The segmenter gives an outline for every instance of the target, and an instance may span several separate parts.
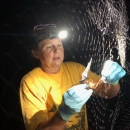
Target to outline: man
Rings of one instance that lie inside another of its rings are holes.
[[[40,60],[40,66],[34,69],[24,76],[21,82],[20,87],[20,98],[23,117],[25,125],[27,130],[84,130],[88,130],[87,117],[87,113],[85,105],[84,105],[93,93],[92,89],[87,90],[88,84],[78,84],[81,79],[81,75],[85,68],[85,67],[78,63],[72,62],[63,62],[64,58],[64,50],[61,39],[57,37],[56,26],[53,24],[47,24],[45,25],[39,25],[35,27],[36,37],[36,44],[33,45],[32,53],[34,57]],[[111,98],[117,95],[121,86],[118,83],[119,79],[125,75],[125,72],[122,67],[115,62],[109,61],[104,65],[102,72],[102,79],[105,85],[111,86],[107,92],[105,96]],[[89,72],[89,77],[95,82],[99,81],[100,77],[92,72]]]

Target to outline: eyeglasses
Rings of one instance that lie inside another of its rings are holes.
[[[54,38],[58,38],[63,39],[67,37],[67,31],[62,30],[64,31],[57,30],[56,25],[54,24],[39,24],[41,25],[34,26],[35,35],[36,39],[36,40],[39,44],[39,40],[40,41],[44,39],[50,38],[50,39]]]
[[[34,31],[40,30],[45,28],[48,27],[56,28],[56,25],[54,24],[42,24],[34,26]]]

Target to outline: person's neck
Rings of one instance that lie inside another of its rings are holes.
[[[50,74],[56,74],[60,71],[60,67],[55,66],[57,67],[42,67],[41,65],[42,70],[47,73]]]

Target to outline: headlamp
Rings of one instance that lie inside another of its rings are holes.
[[[43,40],[45,39],[49,39],[58,38],[63,39],[67,37],[67,31],[63,30],[64,31],[59,31],[56,26],[55,24],[40,24],[42,25],[38,25],[34,27],[35,35],[36,39],[36,43],[37,41],[38,43]]]

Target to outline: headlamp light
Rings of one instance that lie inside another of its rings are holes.
[[[40,24],[42,25],[38,25],[34,27],[35,34],[36,40],[37,44],[38,43],[43,40],[46,39],[51,39],[56,38],[65,39],[67,36],[67,31],[63,30],[64,31],[58,31],[58,30],[55,24]]]
[[[62,39],[66,38],[68,33],[67,32],[66,30],[62,30],[64,31],[60,31],[58,35],[59,38]]]

